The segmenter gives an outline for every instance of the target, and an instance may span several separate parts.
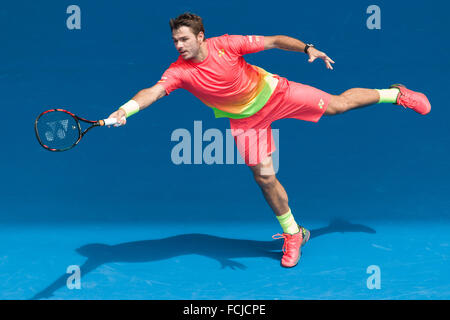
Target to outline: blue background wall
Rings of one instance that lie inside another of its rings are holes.
[[[450,4],[443,1],[234,1],[8,1],[0,5],[0,89],[2,153],[0,159],[0,299],[54,298],[64,299],[449,299],[450,138],[447,76],[450,70],[448,33]],[[247,61],[279,75],[337,94],[351,87],[384,88],[399,82],[429,95],[433,111],[425,117],[396,105],[379,105],[320,120],[317,124],[288,119],[275,122],[273,127],[280,130],[280,165],[278,177],[287,190],[296,220],[310,229],[312,237],[297,268],[284,269],[279,266],[281,240],[272,241],[269,235],[282,231],[245,165],[173,165],[170,156],[175,143],[169,140],[174,129],[185,128],[192,132],[195,120],[201,120],[204,128],[228,129],[227,119],[214,119],[212,111],[187,92],[180,89],[130,119],[125,128],[95,128],[75,149],[62,153],[51,153],[41,148],[34,137],[33,123],[40,112],[58,106],[90,119],[105,118],[142,88],[153,86],[177,55],[170,38],[169,19],[188,10],[203,16],[207,37],[229,34],[289,35],[315,44],[337,62],[331,72],[319,61],[309,65],[305,54],[275,50],[245,56]],[[70,290],[66,287],[67,265],[81,265],[83,290]],[[81,30],[66,29],[66,8],[73,3],[81,7]],[[366,28],[367,7],[373,3],[381,7],[381,31]],[[382,290],[369,290],[366,283],[370,264],[381,266]]]
[[[50,153],[41,148],[34,137],[33,121],[40,112],[52,107],[63,107],[85,117],[94,119],[106,117],[141,89],[153,85],[177,55],[170,38],[169,19],[188,10],[203,16],[207,37],[229,34],[289,35],[314,44],[336,61],[333,71],[326,70],[321,60],[309,65],[304,54],[272,50],[246,56],[247,61],[294,81],[305,83],[335,94],[352,87],[384,88],[399,82],[427,94],[432,104],[432,112],[424,117],[398,106],[380,105],[334,117],[322,118],[318,124],[289,120],[278,121],[272,127],[280,129],[280,167],[278,178],[286,188],[293,208],[301,218],[327,220],[332,217],[391,220],[398,219],[447,220],[449,216],[450,142],[448,120],[450,113],[447,103],[449,63],[447,34],[450,26],[447,18],[449,5],[442,1],[338,1],[334,2],[288,1],[268,2],[216,1],[119,1],[73,1],[19,1],[4,3],[0,9],[0,39],[3,44],[0,54],[0,86],[2,94],[2,183],[0,187],[1,223],[51,223],[186,221],[196,222],[206,218],[210,221],[272,220],[273,216],[245,165],[173,165],[169,155],[175,143],[170,141],[170,134],[177,128],[193,129],[193,120],[202,120],[204,130],[211,128],[228,129],[228,120],[214,119],[212,111],[186,91],[178,90],[129,120],[126,128],[99,128],[89,134],[78,147],[66,153]],[[368,30],[366,9],[371,3],[381,7],[381,30]],[[68,30],[66,9],[72,3],[81,7],[81,30]]]

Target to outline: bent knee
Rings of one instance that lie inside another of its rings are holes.
[[[277,179],[275,175],[266,175],[256,174],[255,173],[254,178],[256,182],[261,188],[265,189],[274,187],[276,185]]]
[[[340,96],[332,96],[325,112],[325,115],[335,115],[340,114],[346,111],[347,111],[349,104],[346,97]]]

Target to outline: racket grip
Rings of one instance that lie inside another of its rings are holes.
[[[100,122],[104,122],[103,123],[102,125],[107,126],[113,125],[117,123],[117,119],[115,118],[107,118],[109,119],[105,119]]]

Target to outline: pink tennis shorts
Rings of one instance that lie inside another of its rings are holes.
[[[230,128],[238,149],[242,157],[247,165],[252,166],[256,165],[263,161],[276,150],[274,140],[272,134],[271,123],[280,119],[292,118],[307,121],[318,122],[326,110],[331,97],[331,95],[325,92],[310,86],[290,81],[283,77],[279,77],[279,81],[275,90],[263,108],[253,115],[247,118],[239,119],[230,119]]]

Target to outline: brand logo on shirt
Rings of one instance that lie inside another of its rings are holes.
[[[219,57],[220,57],[225,54],[225,50],[223,49],[219,49],[218,52]]]
[[[260,41],[260,37],[258,36],[254,36],[254,37],[253,39],[253,36],[248,36],[249,42],[252,43],[253,41],[254,38],[256,40],[254,41],[258,42]]]
[[[167,77],[162,77],[161,80],[158,81],[158,83],[161,83],[166,81]]]
[[[318,105],[320,108],[321,109],[322,109],[324,104],[324,102],[321,98]]]

